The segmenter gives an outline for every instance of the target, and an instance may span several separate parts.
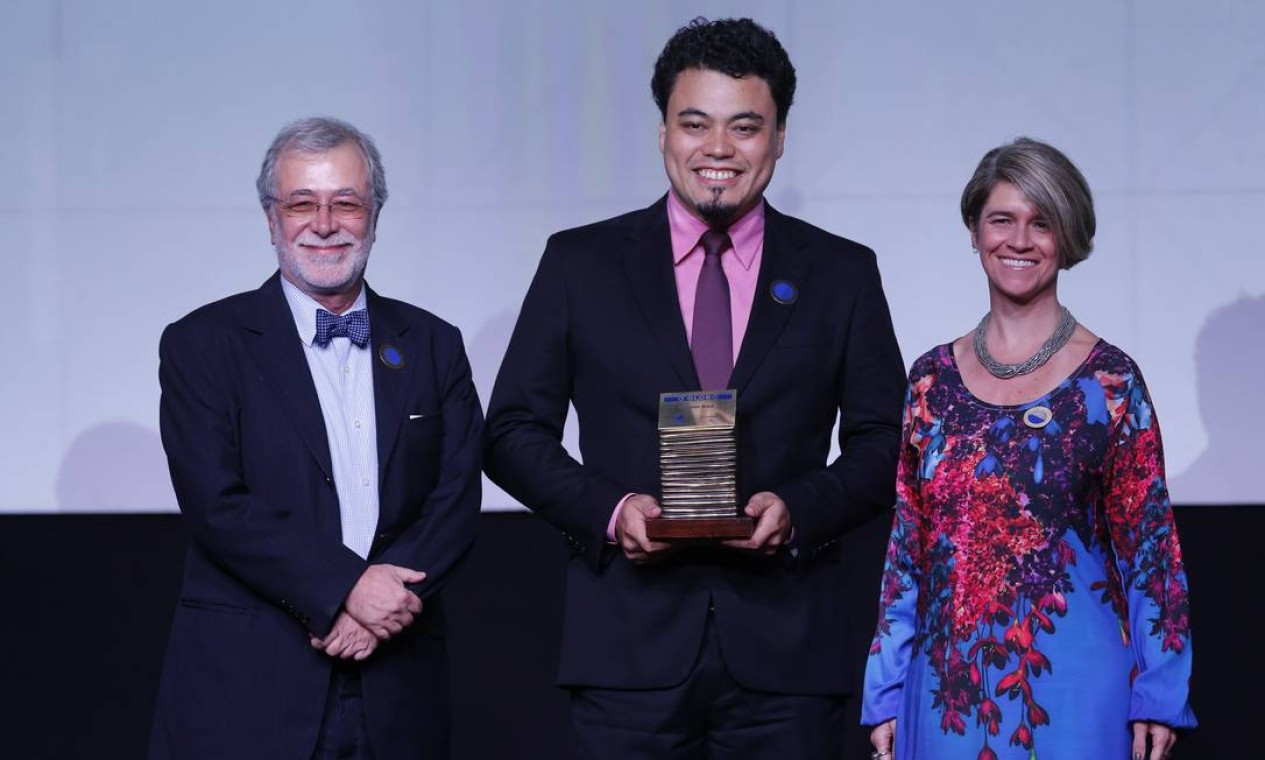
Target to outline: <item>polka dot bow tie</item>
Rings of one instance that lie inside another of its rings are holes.
[[[370,335],[370,326],[367,310],[362,309],[341,315],[335,315],[323,309],[318,309],[316,315],[316,331],[314,342],[318,346],[327,347],[333,337],[347,337],[357,346],[363,348],[369,343]]]

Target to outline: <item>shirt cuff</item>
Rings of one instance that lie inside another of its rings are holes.
[[[616,545],[615,527],[619,516],[624,505],[636,493],[628,493],[618,502],[614,509],[608,522],[606,533],[606,539],[608,544]]]

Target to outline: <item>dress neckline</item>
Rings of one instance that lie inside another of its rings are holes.
[[[1048,400],[1071,386],[1071,381],[1085,374],[1093,361],[1108,345],[1104,339],[1099,337],[1079,365],[1050,390],[1030,400],[1014,404],[997,404],[982,400],[972,392],[964,381],[953,350],[954,341],[940,345],[942,359],[941,364],[950,368],[956,377],[957,382],[965,396],[973,403],[984,408],[1002,411],[1020,411],[1030,408]]]

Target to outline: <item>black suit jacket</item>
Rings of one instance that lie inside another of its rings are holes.
[[[426,571],[429,577],[415,589],[426,605],[419,618],[360,665],[372,745],[378,759],[447,757],[448,706],[442,601],[437,592],[474,540],[479,510],[482,417],[459,332],[426,311],[368,292],[380,483],[380,515],[377,533],[367,562],[342,544],[338,502],[325,429],[316,390],[277,274],[256,291],[240,294],[199,309],[165,329],[160,345],[161,433],[180,507],[191,535],[182,590],[165,659],[150,757],[187,759],[308,758],[314,749],[333,660],[309,646],[309,634],[327,634],[352,586],[370,563],[390,563]],[[385,344],[395,345],[404,358],[403,368],[391,368],[377,356]]]
[[[904,372],[872,251],[767,208],[763,255],[756,298],[729,386],[738,389],[738,471],[740,501],[767,489],[788,503],[794,527],[794,551],[763,560],[718,548],[689,550],[661,563],[634,567],[604,537],[615,504],[631,491],[658,495],[657,406],[659,393],[698,389],[675,286],[665,198],[649,208],[551,237],[524,304],[490,402],[485,457],[487,472],[504,489],[559,528],[571,548],[560,672],[562,684],[620,688],[660,688],[682,681],[698,653],[710,599],[726,663],[738,681],[749,688],[788,693],[844,694],[856,687],[860,672],[848,638],[872,636],[845,621],[845,595],[859,591],[873,598],[878,589],[851,589],[846,533],[892,505]],[[578,411],[581,463],[559,444],[569,403]],[[775,301],[770,290],[778,280],[794,284],[794,303]],[[839,412],[842,455],[828,464],[832,430]]]

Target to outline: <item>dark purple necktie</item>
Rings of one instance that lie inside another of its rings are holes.
[[[702,391],[726,390],[733,367],[733,344],[730,296],[728,283],[721,264],[721,254],[733,245],[727,233],[720,230],[709,229],[701,238],[705,258],[697,285],[693,314],[691,350]]]

